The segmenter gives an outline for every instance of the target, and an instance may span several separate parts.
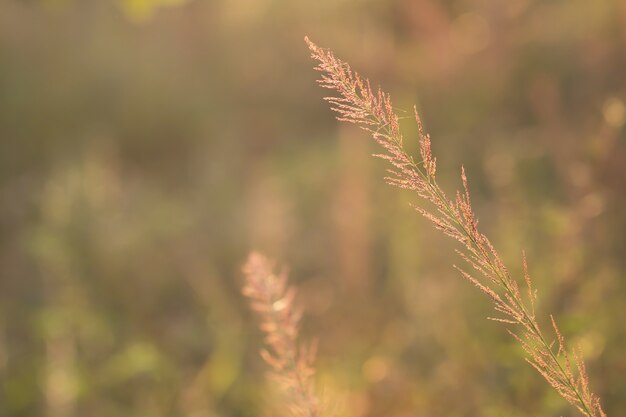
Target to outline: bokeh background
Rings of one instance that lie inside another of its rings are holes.
[[[250,249],[258,249],[288,266],[304,312],[303,338],[319,338],[318,379],[333,415],[350,417],[459,416],[493,417],[572,416],[576,415],[522,359],[522,352],[499,323],[487,321],[491,304],[453,270],[454,246],[408,206],[415,197],[383,185],[384,163],[370,157],[377,149],[363,132],[338,124],[326,106],[303,37],[328,47],[394,95],[396,106],[408,114],[416,102],[432,139],[445,187],[456,189],[460,164],[465,164],[480,221],[515,274],[521,271],[521,250],[526,250],[544,318],[554,313],[568,341],[582,348],[593,384],[611,417],[626,414],[626,3],[621,0],[315,0],[45,0],[0,1],[0,416],[154,416],[225,417],[266,415],[272,408],[272,389],[264,379],[266,366],[257,355],[263,339],[239,292],[242,281],[240,267]],[[407,138],[416,133],[412,122],[406,120]]]

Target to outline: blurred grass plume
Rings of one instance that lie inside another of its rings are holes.
[[[281,386],[289,415],[301,417],[319,417],[319,402],[314,389],[313,378],[315,371],[313,365],[315,354],[315,347],[312,343],[306,346],[298,346],[299,325],[301,314],[294,305],[295,288],[288,286],[286,271],[276,274],[273,270],[273,264],[269,259],[255,251],[249,255],[243,269],[246,279],[242,292],[250,301],[251,308],[261,318],[260,328],[265,334],[267,349],[261,350],[261,355],[272,369],[271,378]]]

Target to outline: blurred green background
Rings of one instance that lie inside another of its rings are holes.
[[[165,416],[265,416],[272,403],[259,350],[263,339],[239,292],[242,263],[250,249],[259,250],[289,266],[304,309],[303,337],[319,338],[318,379],[334,415],[349,417],[461,416],[503,417],[576,415],[522,359],[522,353],[500,324],[487,321],[491,303],[453,270],[454,246],[408,206],[415,197],[383,185],[384,163],[369,157],[377,149],[363,132],[337,123],[321,97],[303,35],[329,48],[393,94],[396,106],[409,112],[416,102],[432,139],[444,184],[451,191],[458,185],[459,166],[465,163],[480,223],[515,273],[520,273],[523,248],[539,293],[542,318],[554,314],[570,342],[583,349],[593,386],[611,417],[626,414],[626,89],[626,3],[621,0],[315,0],[45,0],[0,1],[0,416]],[[416,133],[412,121],[406,120],[407,137]]]

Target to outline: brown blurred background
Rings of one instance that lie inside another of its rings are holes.
[[[0,416],[154,416],[225,417],[265,415],[271,402],[259,350],[263,338],[239,293],[242,261],[253,247],[288,265],[305,311],[303,336],[319,339],[318,380],[336,416],[354,417],[457,416],[495,417],[572,416],[576,415],[522,359],[522,353],[500,324],[484,320],[492,312],[489,302],[453,270],[454,244],[438,234],[408,206],[414,196],[383,185],[384,163],[369,157],[377,149],[363,132],[338,124],[323,102],[303,36],[329,48],[393,94],[396,106],[409,114],[415,102],[421,111],[447,188],[455,189],[461,163],[465,164],[480,221],[515,274],[521,271],[521,250],[526,250],[544,318],[553,312],[570,342],[582,348],[593,384],[610,417],[626,414],[626,11],[623,0],[366,0],[362,1],[236,0],[5,0],[0,3]],[[407,137],[416,129],[407,119]]]

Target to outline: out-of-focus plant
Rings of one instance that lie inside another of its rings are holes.
[[[267,350],[262,350],[261,355],[272,368],[272,377],[283,388],[283,392],[290,415],[301,417],[319,417],[319,402],[314,390],[313,380],[314,370],[312,363],[316,350],[311,346],[298,346],[299,323],[301,314],[294,305],[295,290],[287,285],[287,276],[284,271],[278,274],[274,273],[272,262],[259,253],[253,252],[249,257],[243,270],[247,279],[242,293],[249,298],[251,307],[261,319],[260,326],[266,336]]]
[[[116,0],[124,12],[131,20],[139,22],[151,19],[158,8],[164,7],[181,5],[187,2],[189,0]]]

